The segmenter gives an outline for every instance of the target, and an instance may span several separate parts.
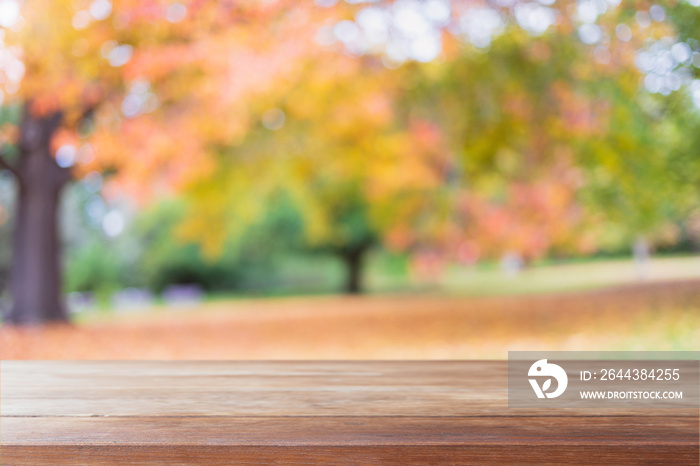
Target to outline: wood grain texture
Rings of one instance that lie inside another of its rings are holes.
[[[507,363],[490,361],[312,362],[186,362],[182,361],[80,362],[1,361],[0,365],[0,464],[254,464],[277,463],[375,464],[556,463],[589,464],[698,464],[700,431],[697,411],[640,410],[612,411],[600,416],[582,409],[550,414],[536,410],[507,410]]]

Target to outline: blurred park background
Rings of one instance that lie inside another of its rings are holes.
[[[700,0],[314,0],[165,1],[161,0],[0,0],[0,346],[1,359],[258,358],[505,358],[509,350],[700,350]]]

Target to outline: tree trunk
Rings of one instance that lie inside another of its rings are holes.
[[[5,319],[6,323],[23,325],[53,322],[64,322],[68,320],[65,304],[62,299],[62,282],[61,249],[58,228],[58,211],[61,192],[71,177],[70,170],[58,166],[50,153],[50,141],[61,120],[61,114],[57,113],[45,118],[34,118],[26,111],[20,129],[19,160],[15,170],[18,188],[11,268],[11,290],[13,305]]]
[[[359,246],[348,250],[343,251],[341,255],[346,267],[346,279],[344,287],[345,294],[359,294],[363,292],[363,285],[362,280],[364,260],[368,247],[364,246]]]

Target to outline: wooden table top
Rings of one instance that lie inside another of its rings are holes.
[[[578,409],[552,415],[540,410],[509,410],[507,406],[507,361],[345,361],[341,362],[143,361],[116,362],[2,361],[0,365],[0,463],[5,464],[247,464],[274,463],[377,464],[553,463],[604,464],[698,464],[700,433],[698,411],[615,411],[602,415]]]

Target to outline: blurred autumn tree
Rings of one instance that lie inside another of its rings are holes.
[[[130,59],[133,49],[131,44],[138,41],[140,26],[149,19],[142,16],[120,17],[122,24],[104,20],[111,15],[110,2],[95,2],[89,10],[75,11],[69,2],[27,3],[20,13],[18,2],[4,3],[3,88],[8,104],[18,108],[20,115],[16,125],[3,125],[4,152],[0,158],[0,164],[14,174],[18,187],[11,273],[11,287],[13,306],[5,320],[11,323],[29,323],[66,320],[66,312],[61,299],[61,281],[60,242],[57,230],[57,219],[60,194],[72,177],[71,165],[77,155],[69,149],[60,150],[61,141],[90,131],[90,120],[99,104],[114,98],[123,88],[123,65]],[[100,53],[100,44],[110,40],[111,48]]]
[[[692,80],[700,55],[695,37],[698,7],[668,1],[671,22],[662,4],[646,8],[634,3],[581,1],[574,3],[517,3],[511,6],[466,6],[457,27],[447,27],[454,35],[443,36],[444,49],[442,62],[404,64],[405,76],[396,80],[407,83],[408,109],[442,129],[450,153],[455,154],[455,209],[443,243],[453,256],[497,255],[511,250],[526,258],[541,257],[548,252],[590,252],[610,241],[631,241],[638,235],[656,238],[664,235],[670,220],[682,218],[697,203],[698,183],[689,178],[698,155],[691,141],[700,128],[697,107],[700,100],[697,82]]]
[[[211,3],[194,2],[187,6],[167,1],[124,1],[113,4],[108,0],[40,2],[3,2],[3,90],[6,96],[5,108],[19,108],[18,122],[2,127],[4,147],[0,165],[14,174],[18,189],[11,272],[12,307],[4,319],[8,323],[21,324],[68,320],[61,296],[61,249],[57,226],[58,205],[63,189],[72,178],[96,169],[116,175],[105,188],[107,195],[124,191],[139,199],[179,187],[188,177],[212,168],[206,155],[222,138],[228,141],[244,133],[248,125],[242,99],[264,88],[305,50],[313,35],[303,27],[309,19],[309,7],[289,7],[288,3],[227,2]],[[263,24],[276,30],[264,41],[254,31]]]
[[[388,72],[377,58],[359,59],[328,50],[312,55],[295,75],[260,98],[255,106],[261,122],[239,143],[221,151],[216,175],[191,183],[185,191],[191,208],[180,231],[185,238],[201,241],[213,256],[217,254],[225,239],[241,234],[249,224],[264,214],[273,200],[281,195],[289,199],[302,219],[304,241],[308,249],[333,254],[341,260],[347,270],[344,291],[355,294],[362,290],[362,273],[367,252],[393,231],[411,231],[429,227],[429,213],[439,198],[444,179],[441,162],[444,158],[443,147],[432,136],[439,136],[437,129],[395,113],[395,101],[399,89],[393,73]],[[416,225],[418,215],[423,217],[424,225]],[[221,225],[222,229],[212,230],[211,224]]]
[[[589,219],[584,214],[580,191],[591,186],[585,168],[600,169],[636,159],[653,174],[652,166],[659,154],[649,150],[650,124],[639,108],[639,75],[629,57],[634,53],[633,45],[625,43],[615,49],[615,60],[602,63],[592,57],[595,49],[581,40],[573,20],[562,3],[555,11],[559,20],[544,31],[527,30],[536,26],[517,19],[518,10],[474,8],[468,15],[499,24],[498,34],[466,41],[453,38],[443,63],[406,65],[407,107],[442,129],[450,153],[454,154],[454,204],[450,227],[442,242],[446,253],[469,260],[512,252],[526,259],[538,258],[553,251],[565,253],[591,251],[595,245],[593,236],[581,229]],[[633,179],[625,188],[642,189],[640,179]],[[593,210],[602,212],[606,201],[598,198]],[[621,112],[630,117],[623,122],[610,123]],[[624,148],[615,145],[618,138],[625,138]],[[625,198],[632,203],[640,201],[631,194]],[[624,106],[636,109],[628,114]],[[628,213],[626,220],[634,224]]]

